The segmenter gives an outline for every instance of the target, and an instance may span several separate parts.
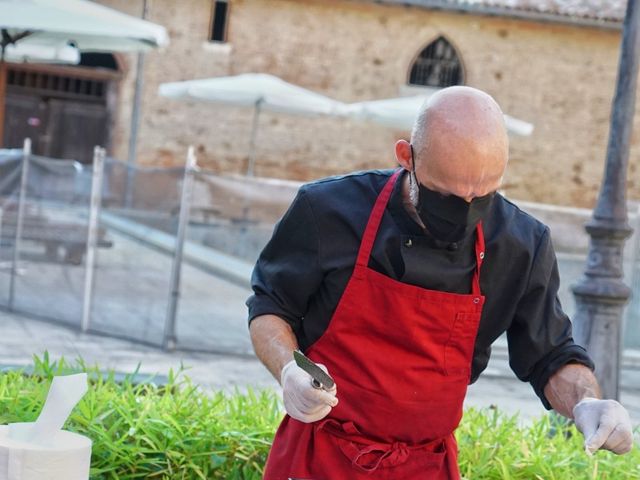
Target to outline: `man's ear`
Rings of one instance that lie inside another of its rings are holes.
[[[401,139],[396,142],[395,147],[395,153],[398,164],[408,171],[413,171],[413,165],[412,150],[411,145],[407,140]]]

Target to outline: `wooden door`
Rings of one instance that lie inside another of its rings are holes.
[[[4,138],[4,145],[9,148],[21,148],[25,137],[32,138],[32,149],[35,154],[57,158],[71,159],[86,163],[91,162],[95,145],[109,147],[108,143],[110,138],[112,102],[109,93],[114,83],[120,76],[101,69],[15,64],[8,70]]]
[[[48,116],[49,118],[47,104],[41,98],[31,95],[7,94],[6,103],[4,137],[4,144],[5,148],[22,148],[25,137],[32,139],[32,150],[34,154],[41,155],[47,155],[46,135]]]
[[[64,100],[57,100],[51,99],[49,103],[49,114],[47,124],[47,136],[50,140],[50,147],[48,151],[48,156],[58,158],[71,159],[86,163],[91,163],[93,156],[93,150],[96,145],[105,146],[108,138],[108,114],[105,106],[93,103]]]

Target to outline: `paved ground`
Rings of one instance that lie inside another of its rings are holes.
[[[122,340],[102,336],[82,334],[68,328],[0,310],[0,366],[26,366],[31,364],[33,355],[42,355],[45,350],[55,359],[63,356],[70,361],[80,357],[90,364],[97,364],[103,369],[112,369],[124,373],[131,372],[140,364],[140,372],[148,374],[166,375],[170,368],[179,369],[181,364],[188,368],[188,375],[204,388],[232,390],[236,387],[278,388],[277,384],[254,356],[222,355],[182,352],[167,353],[157,349]],[[488,369],[478,382],[469,389],[466,405],[483,407],[494,405],[509,414],[519,412],[525,420],[544,414],[545,411],[529,386],[517,380],[508,370],[505,359],[499,354],[492,361]],[[640,388],[623,388],[622,400],[631,412],[635,424],[640,426]]]

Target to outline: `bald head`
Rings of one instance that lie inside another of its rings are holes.
[[[484,92],[470,87],[457,86],[444,89],[431,96],[421,109],[413,129],[411,141],[414,150],[416,175],[425,186],[436,190],[466,198],[481,196],[497,189],[502,179],[508,158],[508,139],[502,111],[493,98]]]

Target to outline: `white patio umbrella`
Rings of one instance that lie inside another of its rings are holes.
[[[249,151],[249,162],[246,175],[252,176],[255,164],[255,148],[260,112],[264,110],[275,112],[307,116],[323,115],[342,116],[346,115],[346,105],[330,98],[295,85],[288,83],[277,77],[267,74],[248,73],[236,76],[185,81],[161,84],[159,88],[159,94],[172,99],[181,99],[202,100],[226,105],[254,107],[254,116]]]
[[[6,65],[4,61],[8,45],[14,45],[20,48],[29,45],[71,45],[82,51],[129,52],[142,51],[168,44],[168,35],[164,27],[136,18],[87,0],[0,0],[0,146],[3,138],[4,116],[4,100],[6,92]]]
[[[124,51],[133,52],[150,49],[168,44],[168,36],[165,28],[157,25],[86,0],[0,0],[0,27],[3,37],[3,45],[14,40],[27,43],[33,42],[40,43],[44,40],[53,43],[72,41],[77,48],[83,51]]]
[[[406,130],[410,130],[418,114],[420,108],[423,104],[437,89],[433,89],[432,94],[419,95],[353,103],[348,105],[348,116],[357,120],[363,121],[367,121]],[[531,134],[533,130],[533,125],[527,122],[505,115],[504,115],[506,126],[509,132],[518,135],[527,136]]]

